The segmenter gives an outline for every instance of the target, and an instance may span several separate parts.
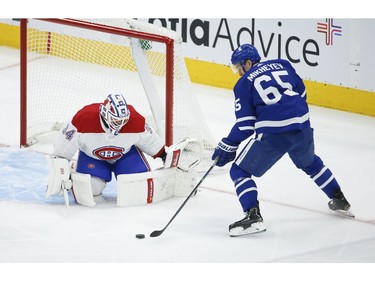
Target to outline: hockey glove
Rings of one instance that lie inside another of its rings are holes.
[[[212,156],[212,160],[213,160],[217,157],[219,157],[219,159],[216,165],[220,167],[221,167],[230,162],[234,160],[236,156],[236,152],[238,148],[238,144],[233,143],[224,137],[219,143],[214,152]]]
[[[187,138],[176,145],[172,145],[166,148],[166,157],[164,163],[164,168],[166,169],[176,167],[185,172],[187,172],[191,170],[195,167],[200,163],[203,147],[201,142],[194,138]]]

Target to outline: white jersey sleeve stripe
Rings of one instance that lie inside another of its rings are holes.
[[[255,124],[255,128],[258,129],[264,127],[282,127],[297,123],[299,123],[301,124],[309,120],[309,113],[306,113],[306,114],[300,117],[295,117],[288,119],[276,121],[264,121],[256,122]]]
[[[256,128],[253,126],[242,126],[237,128],[241,131],[253,130],[252,131]]]
[[[238,118],[236,121],[236,123],[244,122],[245,121],[249,121],[256,120],[256,117],[254,116],[245,116],[247,117]]]

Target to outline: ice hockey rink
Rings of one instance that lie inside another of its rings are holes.
[[[258,188],[261,210],[267,230],[261,234],[230,238],[228,234],[228,225],[244,217],[228,174],[214,169],[202,184],[197,195],[189,200],[183,209],[160,237],[154,238],[148,237],[152,231],[162,229],[182,204],[185,198],[173,198],[159,203],[142,206],[121,208],[116,206],[114,184],[110,184],[105,193],[106,201],[91,208],[79,206],[72,202],[68,211],[61,197],[45,198],[45,190],[48,177],[47,159],[42,147],[37,153],[33,148],[19,149],[19,63],[18,50],[0,46],[0,183],[0,264],[27,263],[133,263],[138,265],[146,263],[169,264],[161,268],[167,272],[173,264],[284,264],[329,264],[329,270],[345,270],[349,267],[375,263],[375,192],[373,175],[375,164],[375,118],[311,105],[311,125],[315,128],[316,152],[335,175],[351,205],[356,218],[350,219],[337,216],[327,207],[328,199],[302,171],[296,169],[288,157],[283,157],[263,178],[255,178]],[[218,141],[228,133],[234,120],[231,91],[194,84],[194,89],[213,135]],[[242,267],[237,268],[251,281],[251,272],[246,273]],[[141,240],[134,237],[138,233],[144,233],[147,237]],[[208,265],[201,270],[221,271]],[[185,266],[179,274],[184,275],[190,268]],[[351,264],[337,269],[335,264]],[[147,267],[139,266],[147,277]],[[227,272],[222,277],[231,280],[231,275]],[[98,268],[98,277],[105,273]],[[54,274],[59,274],[59,266]]]

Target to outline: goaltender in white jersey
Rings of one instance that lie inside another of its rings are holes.
[[[178,161],[183,152],[186,145],[192,146],[196,152],[191,164],[199,163],[200,145],[196,140],[187,140],[176,146],[166,147],[164,142],[154,129],[149,126],[143,116],[135,110],[133,106],[127,104],[123,94],[110,94],[103,103],[95,103],[85,106],[74,115],[72,119],[63,126],[55,140],[53,156],[49,160],[49,179],[46,197],[58,193],[64,195],[67,205],[68,201],[67,191],[71,189],[77,203],[87,206],[94,206],[101,196],[106,184],[112,180],[112,173],[116,176],[118,187],[117,205],[122,206],[145,204],[160,201],[178,194],[174,188],[176,181],[176,173]],[[154,158],[161,158],[164,163],[164,169],[152,171],[144,153]],[[185,180],[184,185],[191,187],[195,181],[194,175],[190,180]],[[77,151],[78,155],[77,162],[70,162]],[[189,151],[193,150],[190,146]]]

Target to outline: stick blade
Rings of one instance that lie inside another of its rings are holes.
[[[160,236],[163,232],[162,230],[157,230],[153,231],[150,235],[150,237],[156,237]]]

